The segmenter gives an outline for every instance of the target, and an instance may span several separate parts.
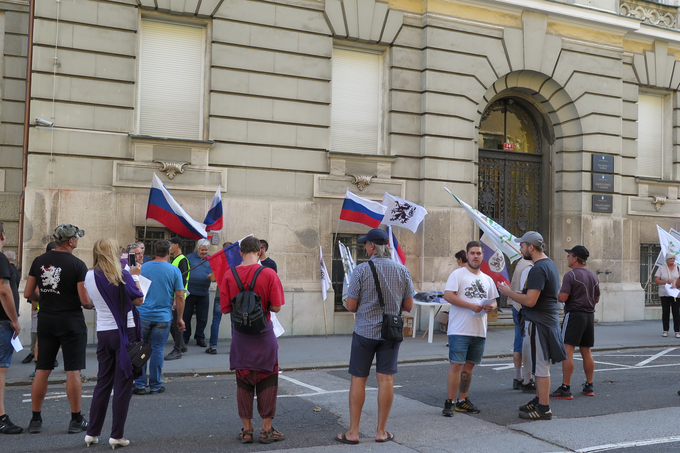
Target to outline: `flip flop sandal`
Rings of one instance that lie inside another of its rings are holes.
[[[263,429],[260,430],[260,435],[259,442],[265,444],[269,444],[278,441],[282,441],[286,439],[285,435],[276,430],[273,426],[270,431],[266,431]],[[262,438],[262,435],[267,436]]]
[[[387,432],[387,438],[383,439],[376,439],[375,441],[379,443],[382,443],[390,441],[394,441],[395,436],[394,435],[394,434]]]
[[[253,434],[253,430],[246,430],[242,429],[238,436],[239,439],[242,444],[250,444],[254,442]],[[250,436],[250,438],[245,438],[246,434]]]
[[[352,445],[356,445],[360,443],[359,442],[358,440],[356,441],[347,439],[346,434],[344,433],[342,433],[341,437],[336,436],[335,439],[337,441],[343,443]]]

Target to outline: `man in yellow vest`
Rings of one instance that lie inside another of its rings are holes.
[[[183,240],[179,237],[173,237],[170,241],[171,245],[170,250],[170,257],[171,263],[179,269],[182,274],[183,283],[185,291],[185,298],[188,284],[189,274],[189,262],[185,255],[182,254]],[[170,332],[174,341],[174,349],[163,359],[170,360],[180,359],[187,350],[187,348],[184,342],[183,334],[177,327],[177,314],[176,307],[173,306],[173,318]]]

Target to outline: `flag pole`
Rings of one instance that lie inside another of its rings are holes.
[[[145,222],[144,235],[143,240],[146,240],[147,232],[147,228],[148,218],[149,217],[145,218]]]
[[[648,278],[645,285],[644,290],[646,291],[653,273],[656,267],[657,267],[656,262],[652,267],[648,276]]]

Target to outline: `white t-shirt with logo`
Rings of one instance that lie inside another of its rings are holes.
[[[454,271],[450,274],[444,291],[453,291],[463,300],[471,303],[480,304],[483,299],[494,299],[498,297],[498,293],[495,285],[491,277],[481,272],[477,274],[470,272],[467,266]],[[450,335],[462,335],[480,337],[486,338],[487,326],[487,316],[485,312],[476,313],[471,310],[451,305],[447,334]]]

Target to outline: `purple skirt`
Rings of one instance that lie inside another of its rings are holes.
[[[272,373],[277,362],[278,346],[272,323],[270,321],[263,331],[258,334],[245,334],[238,332],[232,328],[232,337],[230,351],[230,370],[247,370]]]

